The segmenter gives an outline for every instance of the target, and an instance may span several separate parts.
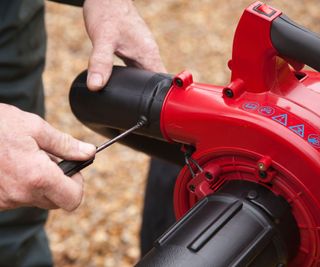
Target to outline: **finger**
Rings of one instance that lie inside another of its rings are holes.
[[[113,58],[114,48],[111,44],[107,44],[108,40],[104,38],[97,38],[92,40],[93,44],[93,49],[89,61],[88,69],[87,84],[88,88],[93,91],[96,91],[100,89],[105,85],[109,78],[111,74],[113,65]]]
[[[159,53],[158,47],[156,45],[149,47],[148,47],[143,51],[145,51],[144,55],[139,55],[135,58],[136,66],[143,69],[155,72],[159,72],[166,73],[166,69],[163,63]]]
[[[133,34],[130,42],[125,45],[121,47],[114,53],[119,57],[129,66],[134,66],[143,69],[155,72],[159,72],[166,73],[166,69],[161,58],[160,54],[159,49],[152,36],[146,33],[145,38],[138,38]]]
[[[54,209],[58,209],[59,207],[51,201],[45,196],[39,197],[34,196],[35,198],[33,200],[32,206],[37,207],[43,209],[48,209],[46,210]]]
[[[47,154],[51,161],[56,162],[54,163],[58,163],[62,160],[60,159],[54,155],[50,153],[47,153]]]
[[[43,189],[44,194],[46,198],[57,206],[67,211],[71,211],[77,208],[80,204],[82,199],[83,193],[83,177],[79,173],[74,175],[72,178],[65,176],[62,172],[54,163],[50,161],[52,165],[51,164],[50,171],[50,177],[47,182]]]
[[[155,60],[155,63],[146,62],[148,63],[146,64],[144,64],[139,61],[137,60],[139,59],[132,59],[124,57],[120,58],[122,59],[126,66],[133,67],[134,67],[151,71],[161,73],[167,73],[167,71],[165,67],[162,62],[159,65],[158,60]]]
[[[61,132],[53,127],[49,124],[40,118],[36,118],[33,126],[32,136],[36,141],[39,147],[49,153],[64,159],[73,160],[85,160],[91,157],[95,154],[96,148],[94,145],[90,144],[80,141],[65,133]]]

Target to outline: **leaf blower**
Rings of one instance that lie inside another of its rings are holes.
[[[183,165],[175,186],[174,203],[177,222],[156,241],[154,247],[136,266],[141,267],[149,266],[220,267],[234,266],[267,267],[320,267],[320,112],[320,40],[317,35],[293,22],[280,11],[261,2],[255,2],[244,11],[235,33],[232,56],[228,64],[231,71],[231,82],[225,86],[216,86],[194,82],[191,73],[184,71],[175,76],[124,67],[114,67],[111,78],[103,90],[98,92],[89,91],[86,86],[86,72],[81,73],[73,82],[70,94],[70,101],[73,113],[85,125],[104,136],[113,137],[136,124],[143,116],[145,125],[124,139],[123,143],[152,155]],[[304,70],[304,63],[317,71]]]

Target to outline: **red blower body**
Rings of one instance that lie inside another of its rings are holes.
[[[110,81],[102,93],[89,92],[85,85],[85,72],[74,81],[70,96],[73,112],[86,125],[98,132],[109,136],[133,125],[140,115],[147,116],[150,123],[147,128],[132,136],[128,143],[142,150],[163,150],[162,158],[181,157],[176,161],[182,163],[184,151],[186,164],[177,178],[174,195],[175,210],[179,223],[158,241],[160,258],[164,258],[162,244],[170,238],[171,248],[189,236],[183,251],[171,249],[171,262],[152,264],[152,256],[139,266],[276,266],[304,267],[320,266],[320,74],[320,40],[318,36],[288,19],[279,10],[256,1],[244,11],[235,34],[232,57],[228,64],[232,73],[230,85],[223,87],[193,82],[192,75],[185,71],[175,76],[157,74],[119,67],[115,69]],[[260,246],[256,246],[258,233],[243,233],[248,240],[238,244],[233,252],[228,251],[240,237],[231,242],[230,237],[221,235],[206,253],[205,259],[195,263],[177,265],[176,260],[182,252],[184,260],[192,261],[185,253],[202,258],[200,251],[224,227],[234,237],[241,232],[240,219],[232,227],[230,218],[237,213],[238,204],[249,209],[251,213],[246,218],[258,218],[256,210],[263,213],[263,220],[271,221],[260,233],[266,233],[266,229],[274,229],[274,233],[288,232],[274,239],[263,236]],[[222,250],[217,247],[221,244],[230,261],[219,261],[218,256],[209,255]],[[271,245],[279,256],[270,262],[266,260],[273,252],[260,257]],[[199,212],[199,205],[206,205],[216,196],[209,210]],[[189,220],[194,222],[187,227],[194,227],[201,222],[200,230],[185,228]],[[186,229],[180,237],[173,237],[181,228]],[[318,71],[303,70],[305,63]],[[252,201],[258,195],[265,196],[262,201]],[[118,118],[110,120],[111,115],[122,112]],[[195,220],[195,216],[203,213],[203,219]],[[276,210],[283,205],[284,214]],[[246,254],[241,259],[236,256],[240,254]],[[221,203],[228,203],[222,210]],[[211,210],[219,213],[211,216]],[[279,247],[287,247],[281,253]],[[196,205],[194,212],[189,211]],[[224,223],[218,223],[225,217]]]

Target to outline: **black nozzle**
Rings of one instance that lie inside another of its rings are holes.
[[[153,138],[163,139],[160,129],[160,115],[163,102],[166,95],[172,83],[172,77],[166,74],[160,74],[128,67],[115,66],[108,82],[102,90],[95,92],[88,90],[86,83],[87,77],[87,71],[82,72],[73,82],[70,93],[70,104],[73,112],[78,119],[86,125],[97,131],[105,127],[122,130],[126,130],[136,124],[141,117],[145,117],[148,122],[147,126],[138,131],[140,134],[150,136]]]
[[[114,66],[111,76],[107,84],[102,90],[95,92],[88,90],[86,83],[87,75],[87,71],[81,72],[72,84],[69,97],[71,108],[75,116],[84,124],[96,132],[110,138],[114,137],[123,131],[130,128],[138,122],[142,116],[147,119],[147,124],[136,132],[124,138],[121,142],[133,148],[154,156],[182,165],[184,161],[182,152],[180,152],[180,145],[166,143],[162,135],[160,128],[160,118],[163,102],[172,84],[172,79],[171,75],[152,72],[128,67]]]
[[[288,262],[294,257],[298,250],[299,242],[299,231],[289,205],[282,197],[277,196],[265,187],[255,183],[244,181],[229,181],[216,193],[203,199],[185,215],[155,243],[154,247],[135,267],[174,267],[178,266],[191,267],[270,267],[287,266]]]

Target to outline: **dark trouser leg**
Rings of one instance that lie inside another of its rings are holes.
[[[47,238],[45,233],[44,226],[48,215],[48,211],[35,208],[21,208],[13,210],[0,212],[0,267],[49,267],[53,265]],[[40,115],[43,115],[43,104],[38,103],[35,99],[33,103],[24,102],[25,105],[17,105],[22,109],[31,111]],[[10,103],[9,99],[14,99],[14,94],[8,94],[5,98],[2,94],[6,92],[6,90],[0,91],[0,99],[6,98],[7,101],[1,101],[3,102]],[[17,84],[16,86],[17,90],[23,90]],[[43,98],[42,92],[41,94],[40,92],[39,99]],[[0,83],[0,89],[3,84]],[[33,108],[29,108],[30,104]]]
[[[44,8],[43,1],[39,0],[2,0],[0,6],[0,102],[10,104],[18,107],[23,110],[35,113],[44,117],[44,103],[42,79],[41,78],[44,66],[46,39],[44,27]],[[15,210],[0,212],[0,267],[48,267],[53,265],[47,240],[44,229],[44,226],[48,213],[47,211],[35,208],[22,208]]]
[[[0,213],[0,267],[48,267],[52,266],[52,261],[47,239],[43,225],[47,218],[48,212],[40,209],[32,208],[22,208]]]
[[[21,208],[13,210],[0,212],[0,267],[49,267],[53,265],[47,238],[45,233],[44,226],[48,215],[48,211],[35,208]],[[26,106],[18,106],[25,110],[28,110],[43,116],[43,104],[39,104],[37,100],[33,108],[29,108],[26,101]],[[14,95],[8,94],[6,100],[14,99]],[[6,98],[2,94],[0,89],[0,99]],[[43,98],[42,93],[40,93],[39,98]],[[20,86],[16,85],[16,87],[19,91]],[[2,102],[10,103],[10,101],[4,101]],[[0,88],[3,84],[0,83]],[[2,92],[6,92],[4,89]]]
[[[143,218],[141,232],[141,256],[145,255],[152,247],[155,240],[175,222],[175,219],[173,207],[173,191],[176,178],[181,167],[172,164],[158,159],[153,158],[151,161],[147,183],[144,203]]]

